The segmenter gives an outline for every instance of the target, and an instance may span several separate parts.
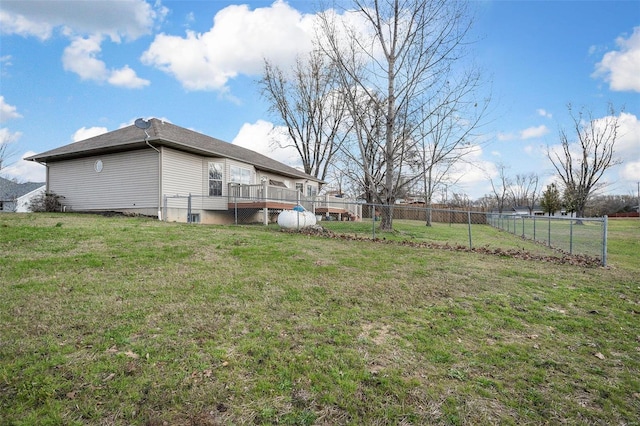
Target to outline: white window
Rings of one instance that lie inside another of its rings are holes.
[[[315,197],[317,194],[317,189],[315,186],[311,185],[307,185],[307,196],[310,197]]]
[[[224,166],[220,163],[209,162],[208,167],[209,196],[222,196],[223,167]]]
[[[296,183],[296,191],[297,189],[300,193],[304,194],[304,184],[302,183]]]
[[[232,183],[236,183],[248,185],[251,184],[251,170],[236,166],[230,166],[230,175],[231,173],[230,182]]]

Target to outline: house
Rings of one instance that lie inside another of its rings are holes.
[[[39,183],[29,182],[23,183],[19,183],[0,177],[0,212],[28,212],[31,199],[43,192],[45,188],[45,183]]]
[[[530,214],[529,206],[514,206],[509,208],[505,208],[502,213],[503,215],[522,216],[548,216],[548,214],[544,213],[544,209],[539,205],[535,205],[532,209],[532,214]],[[559,217],[568,215],[567,211],[563,208],[560,210],[555,212],[551,217]],[[497,209],[492,209],[491,213],[495,214],[499,213]]]
[[[38,183],[39,187],[17,198],[16,203],[16,212],[21,213],[31,212],[31,202],[36,198],[41,196],[45,193],[46,189],[46,184],[42,183]]]
[[[133,125],[25,158],[46,165],[47,191],[60,195],[64,210],[90,212],[109,211],[154,216],[162,220],[219,224],[233,223],[240,208],[244,217],[252,221],[267,223],[274,220],[274,213],[301,204],[309,209],[315,207],[308,201],[315,199],[323,182],[312,176],[253,151],[156,119],[143,122],[147,128]]]

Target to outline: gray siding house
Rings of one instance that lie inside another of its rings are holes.
[[[33,182],[19,183],[0,177],[0,212],[28,212],[30,203],[32,198],[41,194],[44,190],[44,183],[35,183]]]
[[[64,211],[111,211],[156,216],[161,220],[226,224],[234,221],[234,213],[239,207],[250,213],[251,221],[272,221],[274,211],[290,208],[303,201],[308,196],[315,198],[323,181],[253,151],[156,119],[150,119],[150,128],[145,131],[133,125],[25,158],[46,165],[47,191],[60,195]]]

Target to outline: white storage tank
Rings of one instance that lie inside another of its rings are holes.
[[[283,210],[278,216],[277,222],[280,227],[287,229],[300,229],[306,227],[316,225],[316,216],[311,212],[307,211],[301,206],[297,206],[290,210]]]

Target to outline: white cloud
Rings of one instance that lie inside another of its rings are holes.
[[[632,161],[624,164],[620,173],[621,178],[630,181],[637,181],[640,177],[640,160],[636,161]]]
[[[519,136],[520,134],[520,139],[525,140],[533,138],[538,138],[543,136],[549,132],[549,129],[545,125],[541,125],[536,127],[530,127],[519,132]]]
[[[124,65],[126,66],[118,70],[113,70],[110,76],[107,81],[111,84],[115,86],[127,88],[141,88],[149,85],[150,83],[148,80],[140,78],[136,75],[135,71],[131,69],[128,65]]]
[[[254,123],[244,123],[237,135],[231,143],[254,151],[269,157],[282,163],[294,167],[300,166],[300,158],[296,150],[293,147],[283,148],[278,147],[286,145],[287,141],[286,129],[280,126],[275,126],[269,121],[259,120]]]
[[[5,144],[11,143],[16,141],[21,137],[22,133],[20,132],[11,132],[9,129],[5,128],[0,128],[0,145]]]
[[[108,132],[108,129],[105,127],[89,127],[91,128],[82,127],[75,132],[72,137],[73,142],[84,140],[89,138],[103,134]]]
[[[20,14],[11,14],[4,10],[0,10],[0,32],[4,34],[16,34],[24,37],[33,36],[42,40],[45,40],[51,37],[52,31],[52,26],[44,22],[33,21]],[[2,7],[6,7],[5,3]]]
[[[213,25],[209,31],[202,33],[187,31],[185,37],[163,34],[157,35],[147,51],[142,56],[142,62],[155,67],[173,76],[188,90],[209,90],[226,91],[228,81],[240,74],[249,75],[257,75],[261,73],[264,57],[284,66],[293,63],[296,54],[311,50],[314,15],[303,15],[283,1],[277,0],[270,6],[252,10],[246,5],[233,5],[220,10],[214,17]]]
[[[18,113],[16,107],[5,102],[4,96],[0,96],[0,124],[7,121],[13,119],[21,118],[23,116]]]
[[[619,136],[616,145],[615,153],[616,157],[622,159],[623,163],[619,170],[619,177],[623,180],[632,183],[640,180],[640,120],[635,115],[628,113],[621,113],[618,122],[620,127],[618,133]]]
[[[543,117],[551,119],[552,118],[552,114],[544,109],[537,109],[536,111],[538,115],[539,115]]]
[[[615,40],[619,50],[614,50],[606,53],[600,62],[596,64],[596,69],[591,77],[601,77],[608,83],[611,90],[616,91],[631,91],[640,92],[640,27],[635,27],[632,35],[627,40],[623,37],[619,37]]]
[[[517,138],[517,137],[515,134],[511,133],[504,133],[500,132],[497,134],[497,138],[498,140],[503,142],[513,140]]]
[[[19,1],[3,2],[0,17],[2,33],[36,37],[44,41],[52,37],[54,29],[59,28],[61,34],[70,38],[72,43],[64,50],[62,60],[64,69],[78,74],[82,79],[127,88],[139,88],[149,85],[149,81],[137,77],[135,72],[128,66],[118,69],[109,69],[99,57],[103,40],[108,36],[112,42],[120,43],[122,39],[134,40],[151,32],[155,23],[164,19],[168,11],[159,1],[152,5],[144,0],[128,0],[110,1],[104,0],[84,1],[58,0],[56,1]]]
[[[505,142],[516,140],[524,140],[541,137],[547,134],[550,130],[544,125],[539,125],[541,126],[530,127],[522,130],[516,133],[498,132],[497,137],[498,141]]]
[[[149,81],[137,77],[136,72],[127,66],[120,69],[115,69],[109,70],[104,62],[97,58],[101,52],[102,35],[94,35],[85,38],[81,37],[75,38],[69,46],[64,51],[62,60],[64,69],[75,73],[79,75],[81,79],[95,81],[100,83],[107,82],[115,86],[129,88],[140,88],[149,85]]]
[[[23,158],[37,154],[35,152],[29,151],[22,155],[21,159],[9,166],[3,169],[2,172],[5,177],[9,179],[15,178],[20,181],[39,182],[46,182],[46,167],[36,162],[22,160]]]
[[[619,116],[618,125],[619,123],[618,138],[616,145],[616,153],[630,159],[636,159],[640,161],[640,120],[633,114],[623,112]]]
[[[84,80],[105,81],[108,77],[109,73],[104,62],[98,59],[97,56],[101,51],[102,36],[95,35],[87,38],[77,37],[64,51],[62,59],[64,69],[76,73]]]
[[[451,170],[450,177],[451,181],[455,183],[455,187],[459,187],[465,193],[474,199],[479,198],[491,190],[489,178],[494,178],[498,175],[498,170],[494,162],[483,159],[483,151],[481,146],[475,145],[471,150],[464,160],[457,163],[454,170]],[[495,150],[491,155],[496,155]]]
[[[0,21],[3,33],[25,36],[32,36],[45,40],[52,36],[54,27],[63,27],[64,31],[85,34],[101,34],[108,35],[113,41],[119,41],[123,37],[132,40],[146,34],[150,34],[155,21],[164,19],[168,10],[157,2],[155,7],[143,0],[131,0],[109,1],[105,0],[89,1],[60,0],[56,1],[17,1],[3,2],[0,14]]]

